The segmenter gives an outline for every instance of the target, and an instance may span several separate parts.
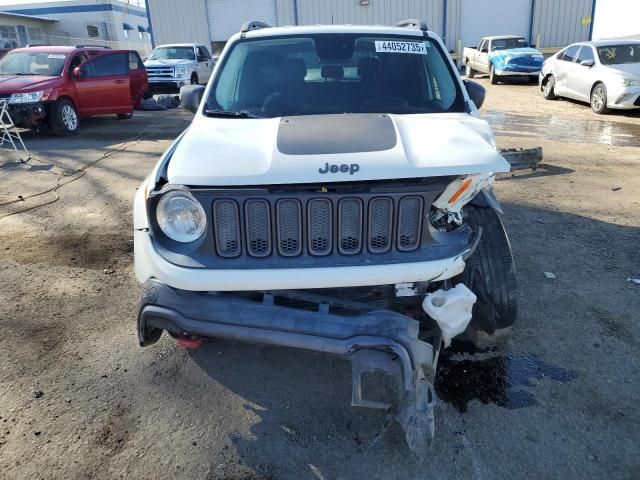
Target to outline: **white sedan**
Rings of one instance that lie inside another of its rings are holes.
[[[545,99],[551,100],[561,97],[571,98],[575,100],[589,102],[593,111],[599,114],[607,113],[611,109],[640,109],[640,40],[602,40],[573,44],[549,58],[543,64],[539,83]]]

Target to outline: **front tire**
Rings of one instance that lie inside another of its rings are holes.
[[[131,113],[121,113],[117,114],[117,118],[121,120],[124,120],[131,119],[133,115],[132,111]]]
[[[470,341],[478,348],[490,348],[502,346],[508,341],[517,318],[517,298],[518,292],[515,267],[510,243],[500,216],[493,208],[466,206],[465,210],[471,224],[483,228],[481,240],[476,250],[467,261],[465,269],[458,279],[474,292],[477,297],[473,310],[471,322],[460,338]]]
[[[493,86],[494,85],[498,84],[498,77],[495,73],[495,70],[493,65],[491,65],[490,68],[490,75],[489,73],[490,82]]]
[[[558,98],[555,92],[555,79],[553,75],[549,75],[546,80],[543,84],[543,97],[547,100],[555,100]]]
[[[50,117],[50,124],[55,135],[62,136],[68,136],[76,134],[79,128],[79,120],[78,113],[72,101],[66,98],[63,98],[56,101],[52,106],[49,113]]]
[[[605,85],[602,83],[598,83],[593,89],[591,95],[591,107],[593,111],[597,114],[604,114],[608,113],[609,109],[607,107],[607,91]]]
[[[470,62],[468,59],[467,62],[465,64],[465,74],[467,78],[473,79],[475,76],[476,71],[471,67]]]

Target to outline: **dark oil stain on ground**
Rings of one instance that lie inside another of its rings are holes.
[[[496,134],[500,135],[520,137],[539,136],[551,140],[578,143],[597,144],[617,146],[640,146],[640,125],[636,124],[598,120],[569,119],[551,116],[506,113],[490,110],[483,114],[483,118],[488,121]]]
[[[478,400],[485,404],[492,403],[510,409],[529,407],[537,404],[534,393],[522,387],[535,388],[534,380],[546,378],[563,383],[571,382],[577,378],[576,372],[563,369],[560,367],[548,364],[534,357],[510,356],[499,356],[478,360],[454,360],[445,355],[440,357],[436,377],[435,388],[440,399],[455,406],[460,412],[466,412],[468,404],[471,400]]]

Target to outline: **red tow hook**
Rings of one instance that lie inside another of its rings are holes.
[[[188,349],[196,349],[202,346],[203,338],[199,336],[186,333],[181,333],[178,338],[178,344],[181,348]]]

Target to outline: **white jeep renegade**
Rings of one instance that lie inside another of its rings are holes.
[[[136,276],[144,286],[138,318],[138,338],[143,347],[157,341],[165,330],[186,346],[196,347],[202,337],[218,337],[348,356],[353,366],[353,405],[394,410],[411,448],[419,452],[433,435],[434,381],[439,350],[457,337],[487,348],[506,342],[516,318],[516,280],[511,251],[491,186],[495,173],[509,171],[509,165],[496,149],[493,133],[477,112],[485,97],[482,86],[462,81],[441,40],[421,22],[408,19],[395,26],[321,26],[270,28],[259,22],[249,22],[228,43],[207,87],[189,86],[181,90],[182,105],[196,113],[191,125],[172,145],[137,192],[134,211]],[[387,374],[398,379],[398,399],[363,397],[363,383]]]

